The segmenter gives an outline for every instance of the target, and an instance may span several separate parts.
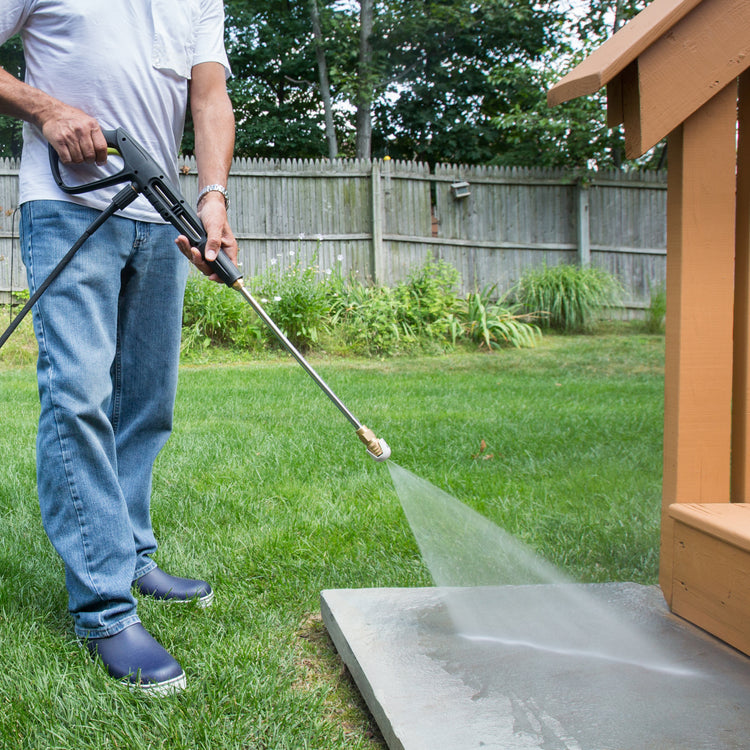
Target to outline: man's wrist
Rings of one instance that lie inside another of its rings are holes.
[[[226,208],[228,209],[229,205],[229,198],[227,188],[220,184],[211,184],[204,187],[199,193],[196,202],[196,206],[199,206],[201,202],[206,195],[212,192],[218,192],[223,196]]]

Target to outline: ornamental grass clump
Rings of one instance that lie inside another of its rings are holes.
[[[507,303],[504,298],[493,300],[496,286],[487,286],[480,292],[469,293],[465,298],[460,300],[452,320],[451,331],[454,344],[459,340],[469,341],[489,351],[508,346],[519,348],[533,348],[541,337],[541,331],[535,322],[536,316],[530,313],[520,312],[520,305]]]
[[[644,322],[644,327],[647,332],[657,334],[663,333],[666,313],[666,287],[663,285],[651,290],[650,302]]]
[[[603,269],[568,265],[546,266],[542,268],[526,271],[513,289],[513,296],[523,310],[539,315],[540,326],[567,333],[588,331],[605,309],[617,306],[623,295],[623,289],[618,279]]]

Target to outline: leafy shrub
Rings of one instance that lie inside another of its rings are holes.
[[[392,287],[366,285],[355,279],[345,280],[338,274],[331,278],[326,289],[332,327],[338,332],[348,350],[355,354],[390,355],[423,349],[443,349],[449,344],[450,328],[450,314],[457,304],[455,287],[459,279],[458,271],[443,261],[428,258],[421,268],[410,274],[407,280]]]
[[[445,261],[429,258],[404,281],[392,287],[367,285],[354,278],[345,280],[339,272],[322,275],[314,265],[305,265],[297,258],[292,266],[280,272],[274,268],[249,284],[255,296],[271,318],[299,350],[325,345],[327,350],[353,354],[387,356],[418,351],[440,352],[467,341],[491,350],[503,345],[533,346],[540,334],[530,317],[504,301],[492,301],[494,286],[460,299],[456,291],[460,274]],[[183,338],[183,352],[215,345],[257,350],[276,339],[241,297],[197,274],[191,274],[185,298]]]
[[[515,286],[512,293],[523,310],[529,313],[537,314],[541,325],[565,332],[582,331],[588,329],[603,309],[617,304],[622,295],[622,285],[613,275],[601,269],[590,267],[583,268],[569,265],[559,265],[526,271]]]
[[[369,286],[353,279],[350,283],[328,288],[328,293],[331,327],[338,333],[339,347],[355,354],[378,355],[390,355],[416,347],[416,336],[409,324],[404,322],[401,312],[402,301],[394,289],[382,286]]]
[[[264,326],[241,296],[223,285],[210,281],[201,274],[191,273],[188,277],[183,308],[182,353],[204,349],[212,344],[241,349],[259,349],[262,345],[264,334],[263,330]]]
[[[403,321],[416,335],[432,339],[444,338],[448,333],[448,320],[450,314],[458,303],[456,291],[460,278],[458,271],[445,261],[428,257],[424,264],[408,276],[406,282],[397,286],[396,291],[401,301],[400,312]]]
[[[283,271],[277,271],[275,265],[262,277],[254,283],[259,300],[268,314],[295,347],[303,351],[310,349],[318,342],[321,334],[327,327],[326,322],[328,311],[324,282],[320,280],[314,257],[311,264],[303,264],[298,254],[293,264]]]

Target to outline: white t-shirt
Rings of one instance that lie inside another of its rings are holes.
[[[32,0],[4,0],[0,20],[0,44],[20,31],[26,60],[26,82],[93,116],[104,129],[125,128],[150,154],[177,184],[177,156],[183,132],[191,67],[202,62],[220,62],[230,75],[223,39],[224,13],[222,0]],[[56,186],[50,170],[47,143],[37,128],[25,123],[20,180],[20,202],[38,199],[68,200],[103,210],[121,186],[70,197]],[[119,170],[122,161],[114,157],[106,167],[76,166],[78,182],[88,182]],[[164,223],[142,195],[122,213],[132,218]]]

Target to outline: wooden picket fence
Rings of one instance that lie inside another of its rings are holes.
[[[662,173],[592,173],[581,179],[559,170],[483,167],[440,164],[432,170],[424,163],[387,160],[300,160],[236,159],[230,176],[231,220],[240,244],[240,261],[246,277],[258,275],[272,267],[282,270],[295,263],[316,264],[322,272],[334,269],[365,281],[389,284],[402,280],[430,256],[450,262],[460,273],[463,292],[494,286],[501,295],[530,267],[568,263],[592,264],[618,275],[628,293],[622,315],[635,316],[648,305],[652,291],[664,286],[666,269],[666,176]],[[17,194],[17,163],[0,159],[0,293],[25,288],[25,278],[18,249]],[[198,182],[193,158],[181,160],[181,187],[188,200],[195,200]]]

